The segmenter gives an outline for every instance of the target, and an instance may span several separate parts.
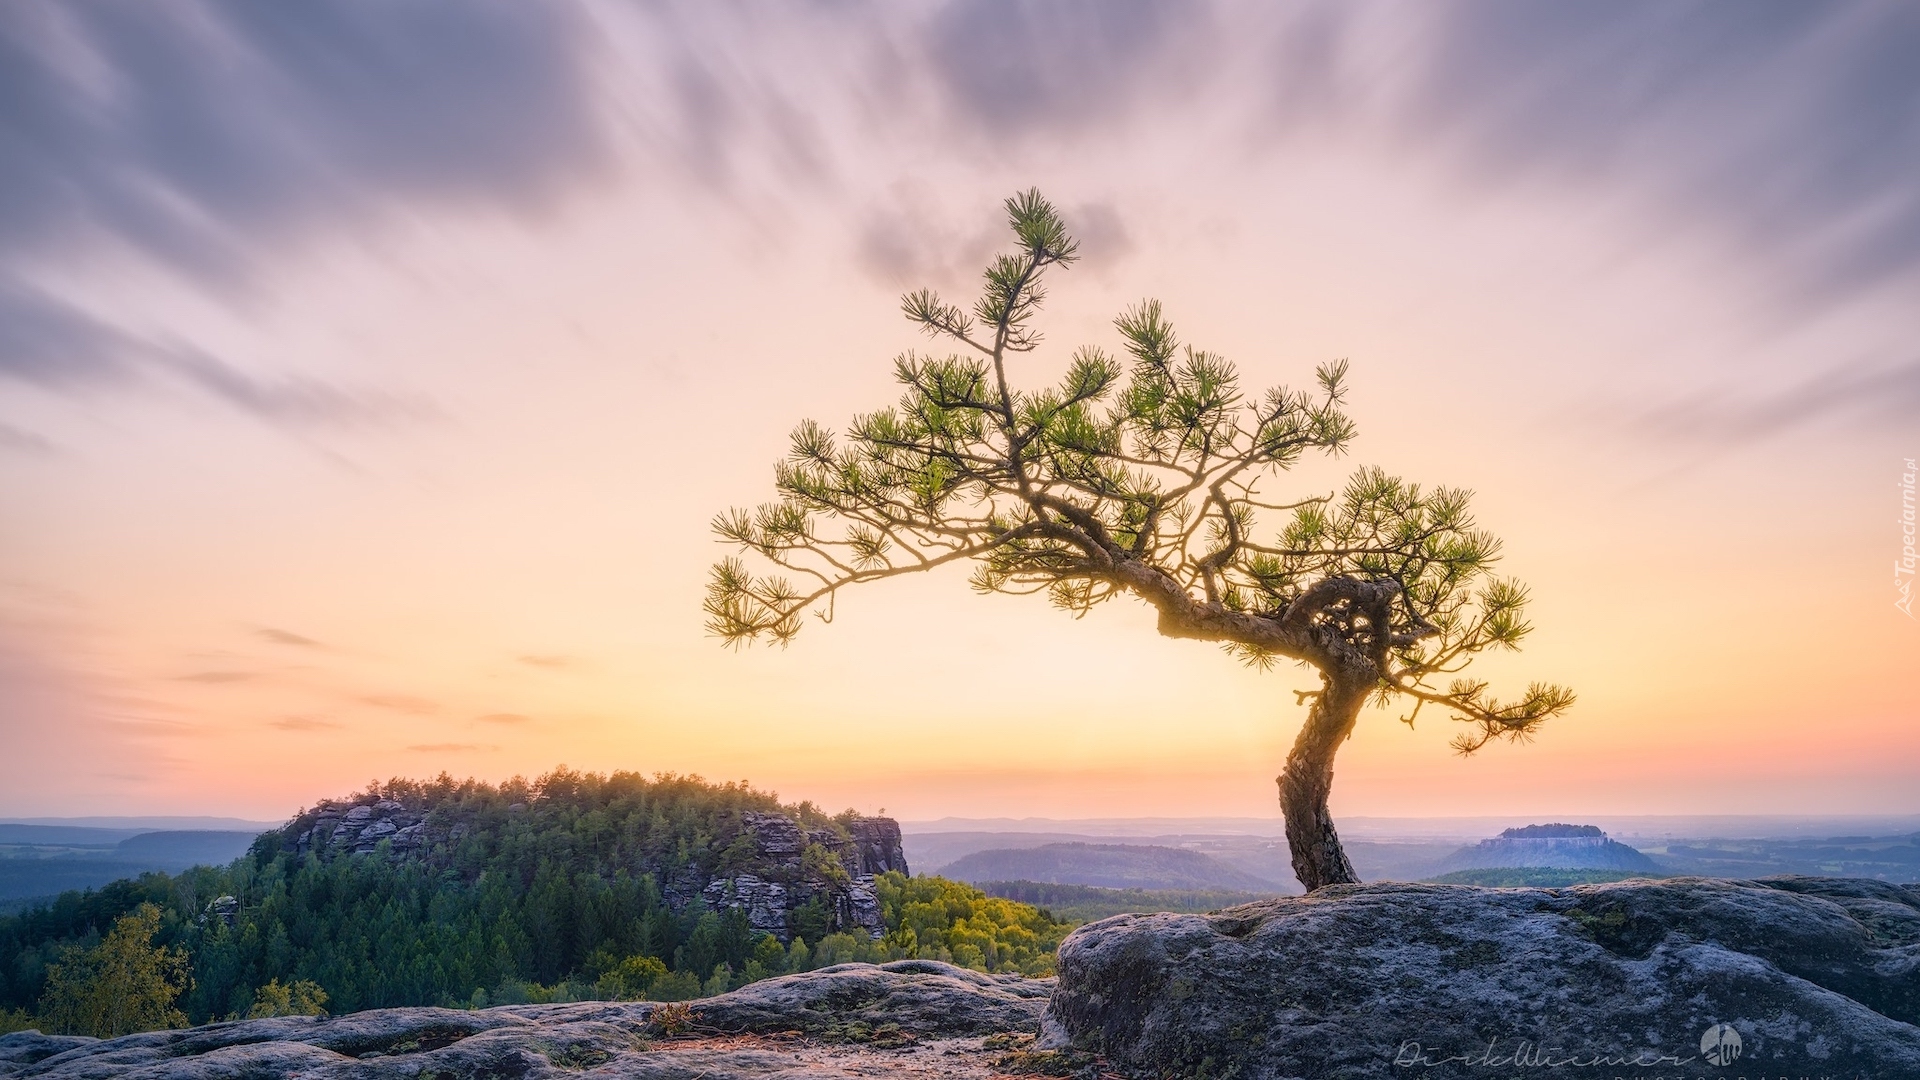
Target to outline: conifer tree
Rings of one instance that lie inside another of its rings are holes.
[[[1406,722],[1430,704],[1467,724],[1454,748],[1469,755],[1494,739],[1524,740],[1574,701],[1564,687],[1536,682],[1510,701],[1494,697],[1486,680],[1460,674],[1483,651],[1517,648],[1528,632],[1525,587],[1493,574],[1500,543],[1474,523],[1466,490],[1415,484],[1363,467],[1338,492],[1277,497],[1265,490],[1306,454],[1343,452],[1356,433],[1345,409],[1345,361],[1320,366],[1312,391],[1277,388],[1249,397],[1225,357],[1181,343],[1158,301],[1146,300],[1114,320],[1126,360],[1091,346],[1078,349],[1058,386],[1017,390],[1018,365],[1042,343],[1035,324],[1049,276],[1076,261],[1076,245],[1054,207],[1032,189],[1004,202],[1016,246],[986,267],[983,294],[969,311],[922,289],[902,298],[905,317],[953,350],[943,355],[902,354],[894,365],[903,393],[897,406],[855,416],[844,437],[809,419],[800,423],[774,476],[777,499],[718,516],[713,528],[741,553],[714,566],[705,603],[709,630],[729,643],[792,640],[811,611],[828,620],[845,587],[970,562],[976,590],[1042,594],[1076,615],[1124,593],[1152,606],[1163,635],[1218,643],[1259,668],[1285,659],[1316,669],[1321,680],[1278,782],[1294,869],[1307,888],[1357,880],[1327,811],[1334,758],[1368,702],[1412,701]]]

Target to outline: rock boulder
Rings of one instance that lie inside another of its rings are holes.
[[[1060,947],[1059,982],[1047,1023],[1049,1043],[1100,1052],[1133,1075],[1258,1080],[1403,1077],[1433,1080],[1527,1076],[1582,1078],[1806,1075],[1842,1080],[1920,1076],[1920,890],[1875,881],[1790,877],[1748,882],[1684,878],[1548,889],[1396,884],[1338,886],[1205,915],[1123,915],[1082,927]]]

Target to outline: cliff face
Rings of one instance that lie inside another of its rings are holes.
[[[807,828],[783,813],[748,811],[718,819],[710,848],[687,859],[632,858],[607,868],[652,875],[667,903],[679,910],[697,902],[712,911],[743,909],[753,929],[772,933],[784,943],[790,941],[794,915],[817,903],[824,911],[831,931],[862,930],[877,938],[885,931],[873,877],[886,871],[908,872],[898,823],[885,817],[855,818],[832,827]],[[466,841],[486,841],[485,831],[500,826],[391,799],[327,800],[289,822],[281,832],[284,851],[324,859],[385,851],[395,860],[418,859],[439,864],[450,863],[453,850]],[[509,818],[540,814],[540,807],[517,803],[509,807]]]
[[[907,873],[899,824],[888,818],[857,818],[847,826],[847,836],[831,829],[805,829],[784,814],[748,813],[741,818],[760,855],[749,867],[721,876],[709,876],[690,869],[675,876],[663,891],[669,902],[681,907],[695,896],[711,910],[743,908],[753,929],[774,934],[784,942],[789,941],[790,914],[817,899],[829,908],[834,929],[861,928],[876,938],[884,934],[884,923],[874,886],[874,874],[891,871]],[[806,858],[809,847],[826,852],[834,862],[824,865]]]

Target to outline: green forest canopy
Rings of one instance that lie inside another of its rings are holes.
[[[317,985],[332,1012],[407,1005],[478,1006],[511,1002],[616,998],[682,999],[724,991],[762,977],[845,962],[928,958],[988,971],[1051,974],[1055,948],[1070,926],[1045,911],[944,879],[884,873],[875,880],[886,936],[829,932],[825,910],[796,912],[791,946],[749,928],[743,912],[709,913],[698,902],[674,911],[646,866],[720,871],[739,854],[714,842],[743,811],[782,811],[809,827],[832,827],[837,821],[807,803],[790,806],[743,784],[712,784],[688,777],[584,774],[562,769],[531,782],[389,781],[359,794],[430,807],[429,820],[466,822],[468,828],[433,859],[393,859],[387,850],[326,859],[284,850],[282,832],[267,832],[233,865],[118,881],[101,889],[63,894],[48,905],[0,920],[0,1010],[40,1011],[50,969],[74,948],[91,950],[145,903],[158,909],[150,943],[186,954],[191,981],[176,1005],[191,1023],[247,1015],[283,986]],[[239,900],[225,915],[213,902],[224,896]]]

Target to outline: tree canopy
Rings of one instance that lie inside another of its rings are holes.
[[[712,527],[738,554],[714,565],[705,603],[709,631],[730,643],[793,640],[810,611],[829,621],[844,587],[969,561],[976,590],[1044,594],[1076,615],[1124,593],[1153,606],[1161,634],[1220,643],[1251,665],[1295,660],[1322,673],[1327,720],[1310,726],[1325,766],[1362,701],[1411,700],[1408,723],[1428,704],[1467,724],[1453,746],[1470,754],[1496,739],[1524,740],[1574,701],[1569,689],[1538,681],[1510,699],[1463,671],[1481,652],[1517,648],[1528,632],[1526,587],[1494,573],[1501,544],[1474,521],[1465,489],[1416,485],[1371,466],[1358,469],[1339,492],[1288,494],[1270,490],[1307,453],[1341,454],[1357,434],[1346,409],[1345,360],[1320,365],[1309,388],[1246,392],[1232,362],[1181,341],[1158,300],[1143,300],[1114,319],[1124,359],[1093,345],[1079,348],[1057,385],[1019,390],[1012,370],[1043,341],[1035,324],[1050,275],[1076,261],[1076,244],[1052,205],[1032,189],[1003,203],[1015,246],[986,267],[981,295],[968,311],[924,289],[903,297],[904,315],[950,352],[904,352],[893,363],[902,394],[896,405],[855,416],[843,434],[802,420],[774,474],[775,500],[721,514]],[[1342,880],[1340,866],[1323,867],[1302,879]]]

